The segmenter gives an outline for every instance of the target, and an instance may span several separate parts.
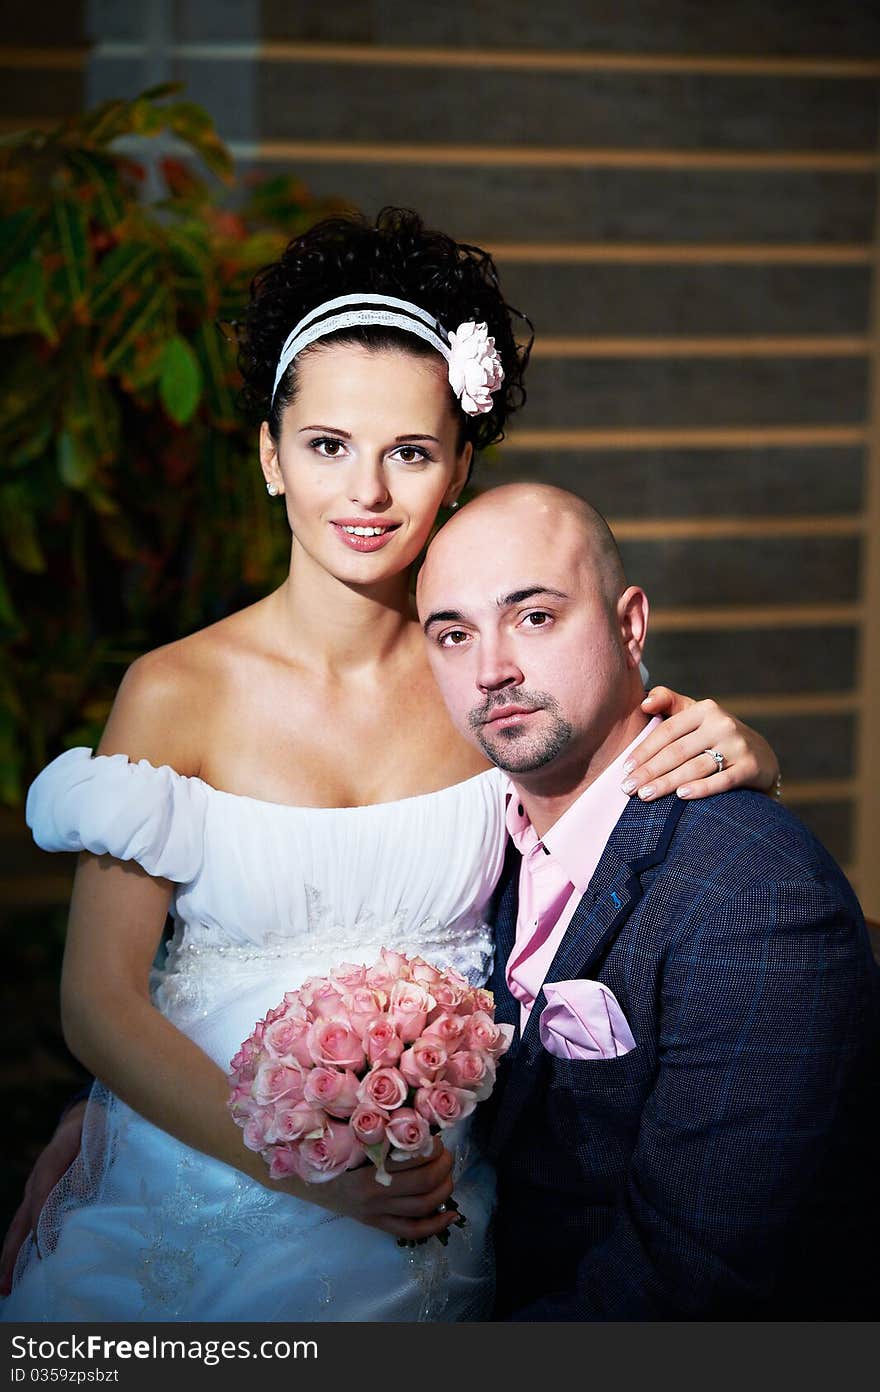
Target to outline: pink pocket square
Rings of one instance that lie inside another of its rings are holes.
[[[614,994],[603,984],[592,980],[579,979],[543,984],[547,1004],[539,1017],[539,1031],[542,1044],[547,1051],[556,1057],[575,1060],[608,1059],[624,1055],[636,1047],[636,1043]]]

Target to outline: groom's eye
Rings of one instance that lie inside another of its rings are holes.
[[[544,626],[552,621],[552,616],[545,611],[532,611],[524,616],[523,620],[524,626],[537,627]]]
[[[467,640],[468,634],[462,630],[450,630],[441,634],[438,639],[439,645],[445,647],[459,646]]]

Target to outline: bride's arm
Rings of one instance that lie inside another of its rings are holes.
[[[83,854],[76,874],[62,976],[62,1023],[67,1044],[78,1059],[138,1113],[190,1146],[237,1168],[258,1182],[406,1238],[428,1236],[447,1227],[457,1214],[435,1215],[435,1209],[451,1195],[450,1156],[441,1146],[425,1165],[402,1167],[387,1189],[377,1183],[372,1165],[324,1185],[308,1186],[295,1178],[273,1182],[261,1157],[247,1149],[227,1107],[228,1085],[224,1071],[153,1006],[148,991],[149,972],[165,920],[171,889],[169,881],[152,878],[135,863]]]
[[[154,1006],[149,993],[149,976],[169,906],[172,882],[151,876],[136,862],[82,853],[74,882],[62,975],[62,1023],[68,1046],[84,1065],[137,1112],[184,1143],[229,1164],[269,1188],[278,1189],[405,1238],[433,1235],[454,1221],[456,1214],[435,1215],[435,1209],[451,1195],[451,1156],[438,1144],[434,1156],[420,1164],[402,1163],[389,1186],[378,1185],[372,1165],[321,1185],[307,1185],[296,1178],[272,1181],[262,1157],[247,1149],[227,1107],[228,1085],[224,1071]],[[205,720],[205,679],[177,643],[136,662],[124,679],[99,748],[101,754],[125,753],[130,760],[146,759],[155,766],[166,764],[187,775],[200,773],[199,747]]]
[[[646,714],[666,717],[634,750],[625,790],[649,801],[673,792],[684,798],[695,799],[741,787],[753,788],[765,792],[779,791],[780,769],[774,751],[763,737],[712,700],[697,701],[658,685],[650,691],[641,705]],[[723,755],[723,767],[719,768],[706,751],[712,749]]]

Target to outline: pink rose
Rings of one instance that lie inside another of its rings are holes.
[[[359,1033],[355,1030],[347,1016],[338,1015],[333,1018],[316,1020],[309,1029],[307,1037],[308,1046],[313,1062],[320,1065],[348,1068],[358,1071],[364,1067],[366,1060]]]
[[[272,1179],[280,1180],[293,1176],[299,1177],[299,1164],[297,1150],[292,1146],[277,1146],[272,1148],[269,1160],[269,1174]]]
[[[465,998],[465,994],[460,986],[444,981],[432,985],[431,990],[436,1002],[434,1009],[429,1015],[428,1019],[430,1023],[441,1014],[454,1014],[461,1011],[462,1004]]]
[[[302,1140],[298,1146],[298,1174],[306,1183],[323,1183],[333,1179],[348,1169],[354,1168],[364,1157],[364,1150],[348,1125],[339,1121],[330,1121],[324,1134],[320,1138]]]
[[[491,1055],[485,1054],[478,1050],[463,1050],[452,1054],[447,1065],[444,1080],[455,1087],[464,1088],[474,1092],[477,1101],[484,1100],[491,1092],[494,1085],[496,1070],[495,1062]]]
[[[386,1136],[392,1147],[391,1158],[395,1160],[406,1160],[418,1155],[426,1156],[431,1154],[433,1147],[433,1139],[428,1121],[411,1108],[403,1106],[392,1115],[385,1129]]]
[[[341,1000],[342,992],[335,982],[328,979],[318,986],[311,989],[308,1005],[308,1015],[311,1020],[335,1018],[344,1013],[341,1008]]]
[[[463,1089],[444,1083],[440,1083],[428,1088],[422,1088],[417,1091],[415,1099],[415,1107],[418,1113],[429,1122],[443,1129],[453,1125],[473,1111],[477,1100],[473,1094]]]
[[[350,1122],[350,1127],[360,1143],[366,1147],[381,1144],[385,1138],[385,1128],[390,1115],[382,1109],[368,1105],[360,1104],[351,1115]]]
[[[260,1065],[253,1083],[253,1094],[255,1101],[261,1104],[271,1104],[285,1097],[295,1101],[301,1100],[303,1095],[303,1078],[301,1069],[297,1066],[273,1060],[268,1060]]]
[[[361,1082],[358,1092],[358,1100],[365,1105],[379,1107],[387,1111],[397,1108],[405,1102],[408,1091],[407,1083],[399,1071],[393,1067],[378,1067],[369,1071]]]
[[[380,962],[367,970],[364,984],[373,991],[381,991],[389,995],[397,979],[394,974],[384,963]]]
[[[355,1029],[362,1035],[372,1023],[382,1017],[387,998],[384,993],[374,992],[364,986],[342,996],[342,1004]]]
[[[370,1065],[391,1066],[396,1064],[403,1050],[403,1044],[389,1021],[383,1016],[370,1024],[365,1031],[363,1042]]]
[[[327,1118],[323,1111],[304,1102],[299,1102],[294,1105],[282,1102],[275,1106],[266,1128],[266,1142],[295,1142],[305,1138],[313,1138],[323,1134],[327,1124]]]
[[[437,1040],[425,1035],[404,1051],[399,1064],[400,1072],[412,1087],[428,1086],[434,1083],[443,1072],[448,1057],[446,1049]]]
[[[474,988],[469,994],[471,1009],[466,1013],[473,1013],[477,1011],[487,1013],[490,1017],[494,1018],[494,996],[492,992],[484,988]]]
[[[357,1104],[359,1081],[355,1074],[349,1069],[344,1072],[319,1066],[312,1069],[305,1075],[304,1092],[304,1100],[314,1106],[321,1107],[332,1116],[344,1118],[350,1116]]]
[[[478,1011],[466,1018],[466,1048],[489,1052],[496,1058],[506,1052],[513,1034],[513,1027],[497,1025],[486,1012]]]
[[[457,1047],[461,1047],[461,1042],[465,1034],[467,1022],[471,1017],[463,1016],[447,1012],[443,1012],[431,1021],[427,1028],[425,1037],[430,1037],[442,1043],[449,1053],[454,1052]]]
[[[364,986],[366,977],[366,966],[361,964],[342,963],[331,971],[330,976],[338,985],[343,993],[352,992]]]
[[[431,987],[442,980],[442,972],[419,956],[410,960],[411,979],[426,987]]]
[[[263,1151],[267,1143],[267,1132],[270,1126],[271,1108],[258,1108],[248,1118],[243,1127],[243,1140],[246,1147],[251,1150],[258,1153]]]
[[[410,974],[409,960],[405,955],[383,947],[380,952],[380,960],[391,973],[395,979],[408,979]]]
[[[312,1060],[306,1038],[309,1027],[308,1022],[304,1019],[286,1016],[278,1019],[267,1027],[264,1039],[265,1050],[275,1059],[295,1059],[297,1063],[307,1067],[311,1066]]]
[[[398,981],[392,988],[389,1005],[389,1019],[404,1043],[410,1043],[420,1036],[425,1027],[428,1013],[435,1006],[435,999],[425,988],[414,982]]]
[[[232,1083],[228,1105],[232,1107],[241,1106],[249,1113],[254,1105],[252,1099],[251,1088],[248,1082],[240,1079]]]
[[[285,993],[284,1000],[286,1008],[286,1014],[292,1018],[305,1018],[306,1011],[300,990],[293,990]]]

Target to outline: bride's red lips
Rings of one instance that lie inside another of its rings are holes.
[[[349,549],[362,553],[371,553],[377,551],[387,545],[396,530],[400,527],[401,523],[392,523],[382,519],[354,518],[332,519],[330,523],[337,536]],[[348,528],[382,528],[378,535],[368,536],[358,535],[346,530]]]

